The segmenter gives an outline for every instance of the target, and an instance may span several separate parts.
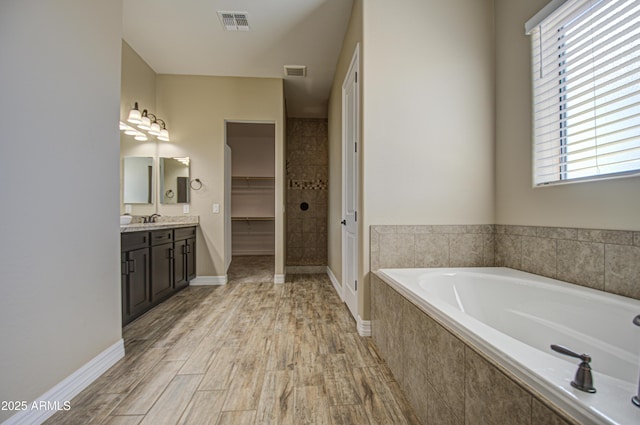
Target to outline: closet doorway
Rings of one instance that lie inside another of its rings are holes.
[[[230,237],[227,249],[231,254],[229,276],[230,282],[234,281],[235,270],[242,269],[242,281],[260,280],[267,276],[272,281],[275,267],[275,147],[275,123],[226,121],[226,143],[228,147],[225,162],[229,164],[227,176],[227,207],[226,211]],[[254,272],[248,269],[252,264],[258,266]],[[269,270],[265,270],[265,265],[269,265]]]

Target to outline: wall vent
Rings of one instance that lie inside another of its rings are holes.
[[[250,31],[250,28],[248,20],[248,12],[231,12],[217,11],[218,15],[220,19],[221,23],[226,31]]]
[[[284,68],[284,72],[286,77],[305,77],[306,75],[306,66],[298,65],[285,65]]]

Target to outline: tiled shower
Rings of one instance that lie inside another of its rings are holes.
[[[328,120],[322,119],[289,118],[287,122],[287,148],[286,163],[287,185],[287,242],[286,267],[326,266],[327,258],[328,147]]]

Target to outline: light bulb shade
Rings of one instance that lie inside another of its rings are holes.
[[[168,130],[164,129],[162,129],[156,139],[167,142],[171,140],[169,138],[169,134]]]
[[[148,140],[147,136],[142,133],[138,133],[134,138],[135,140],[142,141],[146,141]]]
[[[138,135],[140,132],[132,128],[128,128],[130,129],[125,130],[125,134],[128,135]]]
[[[130,110],[127,121],[134,124],[140,124],[142,115],[138,108],[138,105],[136,101],[134,107],[134,108]]]
[[[142,116],[141,119],[140,123],[137,125],[139,129],[148,130],[151,128],[151,121],[149,117],[147,116]]]
[[[161,132],[161,128],[159,123],[158,122],[154,122],[152,123],[151,124],[148,133],[154,136],[159,136]]]

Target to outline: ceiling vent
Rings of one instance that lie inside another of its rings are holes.
[[[296,65],[285,65],[284,68],[284,72],[286,77],[305,77],[306,75],[306,66]]]
[[[217,11],[218,15],[220,19],[221,23],[226,31],[250,31],[247,12],[229,12]]]

